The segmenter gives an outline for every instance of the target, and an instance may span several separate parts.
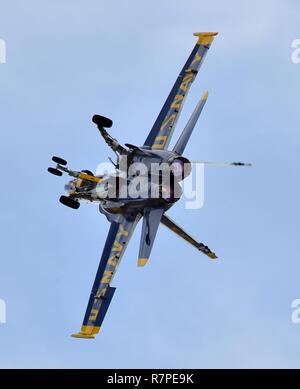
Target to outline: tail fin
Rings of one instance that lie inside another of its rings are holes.
[[[199,117],[206,102],[208,97],[208,92],[205,92],[201,98],[190,118],[180,136],[177,142],[174,147],[173,151],[180,155],[182,155],[191,135]]]
[[[144,213],[140,245],[139,253],[138,266],[145,266],[149,258],[152,248],[153,244],[164,210],[164,208],[145,208]]]
[[[200,251],[212,259],[216,259],[217,257],[215,253],[213,252],[206,246],[202,243],[198,242],[194,239],[188,234],[179,226],[173,222],[170,218],[165,215],[163,215],[160,222],[182,238],[195,247]]]

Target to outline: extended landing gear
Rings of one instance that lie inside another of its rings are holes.
[[[53,156],[51,160],[57,164],[56,168],[49,167],[48,170],[48,172],[54,175],[58,176],[62,176],[63,173],[60,169],[59,171],[59,167],[68,165],[67,164],[67,161],[59,157],[55,156]]]
[[[89,199],[87,193],[94,189],[97,183],[101,180],[99,177],[95,177],[93,173],[89,170],[75,171],[70,170],[67,166],[67,161],[57,156],[53,156],[52,161],[56,163],[56,167],[49,167],[48,172],[57,176],[62,176],[64,172],[70,176],[75,178],[66,185],[65,186],[65,190],[68,196],[61,196],[59,200],[62,204],[73,209],[77,209],[80,207],[80,203],[78,199],[86,198]]]
[[[69,197],[65,196],[61,196],[59,200],[62,204],[69,207],[73,209],[78,209],[80,207],[80,203],[77,201]]]
[[[63,175],[62,171],[59,170],[55,168],[49,167],[48,170],[48,172],[52,174],[57,176],[61,176]]]
[[[52,158],[52,162],[53,161],[58,164],[61,165],[65,166],[67,165],[67,161],[59,157],[53,156]]]
[[[98,127],[107,128],[111,128],[113,124],[112,120],[110,120],[110,119],[100,115],[94,115],[92,119],[92,120]]]

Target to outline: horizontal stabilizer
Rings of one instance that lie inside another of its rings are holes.
[[[149,258],[152,248],[153,244],[164,210],[163,208],[145,208],[144,213],[140,245],[139,253],[138,266],[145,266]]]
[[[173,222],[170,218],[165,215],[163,215],[160,222],[182,238],[195,247],[200,251],[212,259],[216,259],[217,257],[215,253],[210,250],[207,246],[202,243],[198,242],[188,234],[179,226]]]

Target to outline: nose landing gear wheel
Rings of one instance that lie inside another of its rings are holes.
[[[49,167],[48,170],[48,172],[57,176],[62,176],[63,172],[62,174],[62,171],[59,170],[51,167]]]
[[[62,204],[69,207],[73,209],[78,209],[80,207],[80,203],[77,201],[69,197],[65,196],[61,196],[59,200]]]
[[[108,128],[112,127],[113,123],[110,119],[103,116],[98,115],[94,115],[92,119],[92,120],[96,125],[104,128]]]
[[[65,166],[67,165],[67,161],[59,157],[54,156],[52,157],[52,161],[53,161],[58,164]]]

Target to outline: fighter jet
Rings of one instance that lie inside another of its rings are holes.
[[[137,146],[130,144],[122,145],[105,130],[113,125],[112,121],[104,116],[94,115],[92,120],[97,126],[101,135],[116,155],[115,172],[111,174],[94,175],[90,170],[74,171],[69,169],[65,160],[59,157],[52,157],[57,166],[48,168],[50,173],[60,176],[65,172],[73,178],[65,187],[68,196],[60,196],[60,203],[74,209],[78,209],[81,201],[99,203],[99,211],[105,215],[110,224],[109,230],[92,290],[80,332],[71,336],[78,338],[94,338],[99,331],[116,289],[111,284],[131,236],[138,222],[142,219],[142,228],[138,259],[138,266],[142,267],[147,264],[160,223],[165,226],[211,259],[218,258],[206,245],[194,239],[177,224],[167,216],[166,211],[175,204],[182,195],[182,191],[179,182],[185,179],[191,172],[191,163],[183,154],[198,119],[208,98],[208,92],[204,93],[191,116],[172,150],[167,150],[186,96],[192,84],[217,33],[213,32],[194,33],[197,38],[197,42],[177,78],[154,124],[142,146]],[[232,166],[242,166],[247,164],[233,161]]]

